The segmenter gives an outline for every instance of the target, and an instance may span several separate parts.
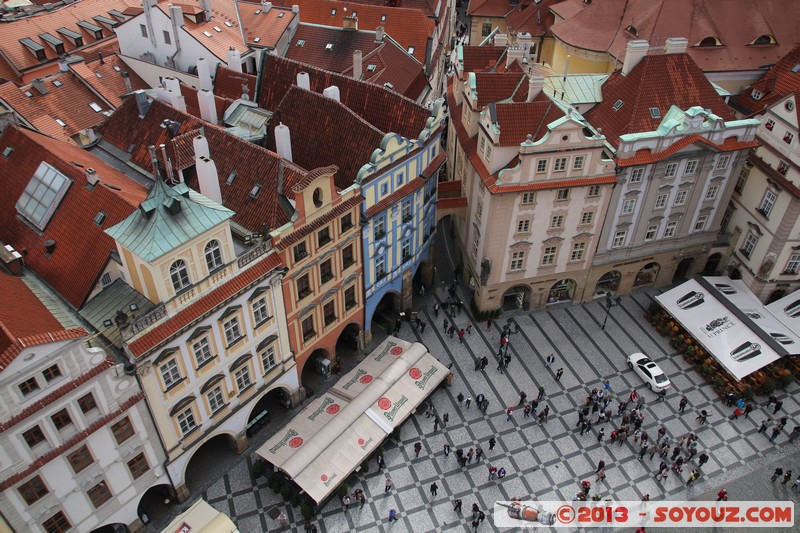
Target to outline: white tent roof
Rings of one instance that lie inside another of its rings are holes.
[[[791,331],[800,331],[800,292],[794,292],[766,306],[767,309]]]
[[[311,402],[281,431],[266,442],[256,453],[288,475],[317,502],[321,502],[353,471],[357,468],[394,428],[400,425],[450,372],[430,354],[423,345],[390,337],[352,371],[344,376],[324,395]]]

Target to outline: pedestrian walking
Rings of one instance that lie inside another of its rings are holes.
[[[751,413],[753,408],[752,404],[748,403],[747,403],[744,408],[744,414],[745,418],[749,418],[750,413]]]
[[[430,492],[432,497],[435,497],[437,494],[438,489],[438,485],[434,482],[430,485]]]
[[[481,447],[477,446],[475,452],[475,456],[476,462],[480,462],[481,459],[483,455],[483,451]]]
[[[561,378],[563,374],[563,368],[559,368],[556,372],[555,379],[556,381],[560,381]]]
[[[414,444],[415,457],[418,457],[422,449],[422,445],[421,442],[418,442]]]
[[[384,458],[382,454],[378,454],[376,458],[376,459],[377,464],[379,472],[385,466],[385,462]]]
[[[544,398],[545,394],[545,389],[543,385],[539,385],[538,389],[538,393],[537,400],[540,401]]]
[[[518,395],[519,397],[519,401],[518,406],[522,406],[525,402],[527,397],[527,394],[523,391],[519,391]]]
[[[467,397],[465,400],[465,405],[466,409],[469,409],[470,406],[472,401],[472,397],[471,396],[467,396]]]
[[[718,492],[716,501],[727,501],[728,499],[728,495],[727,490],[724,488]]]
[[[597,472],[596,482],[603,481],[605,480],[606,474],[606,470],[607,469],[603,468]]]
[[[595,473],[599,472],[600,470],[605,468],[605,462],[604,460],[600,460],[598,463]]]
[[[788,417],[782,417],[779,422],[779,426],[782,431],[788,422]]]
[[[555,362],[555,358],[553,353],[552,353],[547,357],[546,362],[546,367],[548,368]]]
[[[659,452],[659,446],[657,443],[653,443],[650,447],[650,453],[649,460],[652,460],[655,455],[655,454]]]
[[[771,478],[772,483],[773,482],[778,478],[782,476],[784,472],[781,466],[778,467],[777,466]]]
[[[642,443],[641,447],[640,445],[639,458],[641,460],[643,460],[644,455],[647,453],[648,449],[647,445],[644,443]]]
[[[691,486],[692,483],[698,479],[700,473],[698,469],[693,469],[690,474],[687,480],[687,486]]]
[[[488,357],[484,356],[481,358],[481,362],[480,369],[483,370],[484,370],[488,364]]]
[[[438,416],[435,416],[434,419],[434,426],[433,430],[434,432],[438,431],[438,426],[440,422],[440,420]]]
[[[472,324],[470,323],[467,325],[466,332],[469,335],[471,335],[472,331]]]
[[[688,400],[686,396],[683,396],[680,401],[679,404],[679,413],[683,414],[685,409],[688,402]]]
[[[730,418],[732,420],[736,419],[743,415],[745,413],[738,407],[737,406]]]
[[[395,509],[390,509],[389,513],[389,517],[388,519],[390,523],[394,521],[398,520],[397,515],[397,513]]]
[[[446,318],[444,318],[443,321],[443,331],[445,334],[448,330],[449,320]]]
[[[463,402],[465,398],[465,397],[462,392],[460,392],[457,397],[458,404],[461,405]]]
[[[777,425],[773,428],[771,436],[769,439],[770,442],[773,443],[777,437],[781,432],[781,427]]]
[[[497,472],[498,468],[493,465],[489,465],[488,468],[488,479],[491,480],[495,479]]]
[[[512,421],[513,407],[509,406],[506,411],[507,417],[507,421]]]
[[[448,457],[450,453],[451,449],[450,445],[446,443],[445,443],[443,447],[443,449],[445,457]]]
[[[697,421],[701,424],[699,425],[704,425],[706,422],[709,415],[706,410],[701,410],[699,415],[696,417],[696,421]]]
[[[800,434],[800,426],[795,426],[792,430],[789,436],[789,443],[793,443],[797,438]]]
[[[764,433],[767,431],[768,427],[768,419],[764,419],[766,420],[763,420],[760,427],[758,431],[758,433]]]
[[[448,412],[444,412],[442,416],[442,427],[446,427],[447,423],[449,423],[449,414]]]
[[[597,435],[597,442],[600,443],[601,443],[603,438],[604,438],[604,428],[600,428]]]
[[[464,328],[461,328],[458,332],[458,336],[460,344],[463,344],[464,341],[463,340],[465,335],[465,331]]]
[[[709,455],[707,453],[703,452],[698,458],[698,464],[700,468],[706,463],[707,463],[709,459]]]
[[[661,439],[664,438],[665,434],[666,434],[666,430],[664,426],[661,426],[658,431],[656,443],[660,443]]]
[[[454,512],[461,513],[462,511],[462,501],[459,497],[454,500]]]
[[[342,500],[343,506],[343,511],[345,511],[345,512],[349,510],[349,506],[351,502],[350,496],[346,495],[345,495]]]
[[[658,480],[665,481],[668,477],[670,472],[669,468],[665,468],[656,475],[656,479]]]
[[[792,477],[792,470],[790,469],[786,471],[783,477],[782,485],[785,485]]]
[[[496,439],[493,437],[491,437],[488,442],[489,444],[489,449],[490,451],[493,450],[496,444]]]
[[[385,478],[385,493],[387,493],[391,490],[392,486],[392,480],[391,478],[388,474]]]
[[[433,306],[435,317],[436,318],[438,319],[439,307],[440,309],[439,303],[435,303],[434,308]]]
[[[581,488],[584,495],[585,495],[588,499],[591,488],[591,483],[587,480],[583,480],[581,483]]]
[[[668,463],[662,460],[659,467],[658,474],[660,474],[663,470],[668,469]]]
[[[467,464],[471,464],[473,456],[474,456],[474,449],[472,448],[470,448],[467,453],[466,455],[467,459]]]
[[[588,431],[588,422],[585,418],[580,421],[580,428],[581,426],[580,434],[581,436],[586,432]]]
[[[777,412],[781,409],[782,405],[782,401],[779,400],[775,402],[774,411],[773,409],[773,414],[777,414]]]

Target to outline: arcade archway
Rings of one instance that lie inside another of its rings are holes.
[[[520,285],[509,288],[503,295],[503,310],[517,310],[519,309],[528,310],[530,306],[531,289],[526,285]]]
[[[600,296],[606,293],[614,293],[618,290],[622,276],[620,272],[615,270],[611,270],[600,277],[596,285],[595,296]]]
[[[720,253],[714,253],[709,256],[707,260],[702,273],[707,276],[711,276],[716,275],[722,256]]]
[[[638,271],[634,280],[633,287],[638,288],[654,284],[660,271],[660,264],[653,262],[647,264],[641,269]]]
[[[678,264],[676,268],[675,272],[673,276],[673,283],[682,280],[686,279],[695,261],[694,257],[689,257],[681,260]]]
[[[171,486],[167,484],[159,484],[151,487],[142,495],[137,508],[137,514],[142,523],[146,525],[152,522],[157,524],[162,523],[171,511],[173,506],[178,504]]]
[[[391,334],[394,330],[395,324],[401,310],[401,296],[399,292],[393,291],[389,291],[381,298],[374,311],[371,318],[370,330],[374,338],[383,334]]]
[[[304,363],[301,373],[301,384],[305,389],[307,398],[311,398],[317,391],[321,390],[322,385],[333,373],[334,362],[326,349],[319,348],[313,351]]]
[[[786,290],[782,289],[777,289],[773,291],[772,291],[769,296],[765,304],[769,304],[778,300],[786,296],[787,292]]]
[[[569,302],[573,300],[576,287],[576,282],[571,279],[562,279],[553,284],[548,292],[547,303],[548,305]]]
[[[194,492],[203,487],[206,482],[219,478],[238,457],[235,448],[234,436],[227,434],[220,434],[209,439],[197,448],[186,466],[184,477],[185,484],[190,493]]]

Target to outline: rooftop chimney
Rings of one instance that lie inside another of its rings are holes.
[[[508,42],[508,37],[506,34],[502,33],[497,33],[494,37],[494,42],[495,46],[502,47],[503,47],[507,46]]]
[[[622,74],[627,75],[647,54],[649,50],[649,43],[645,40],[633,40],[628,42],[622,68]]]
[[[385,34],[385,30],[383,26],[380,26],[376,28],[375,33],[375,42],[383,42]]]
[[[14,249],[10,244],[6,244],[4,247],[0,248],[0,258],[12,274],[16,276],[21,276],[24,274],[23,265],[23,260],[21,254]]]
[[[180,111],[186,114],[187,110],[184,96],[179,93],[175,93],[171,91],[171,105]]]
[[[138,90],[134,93],[139,112],[139,118],[144,118],[148,111],[151,103],[145,91],[143,90]]]
[[[210,153],[208,143],[206,138],[202,135],[197,135],[193,140],[193,146],[195,158],[203,157],[210,158]]]
[[[272,2],[266,1],[267,0],[262,0],[261,2],[262,8],[262,12],[266,14],[267,13],[271,10],[272,6]]]
[[[666,54],[672,54],[685,53],[687,49],[688,45],[688,39],[680,37],[671,37],[666,39],[664,50]]]
[[[359,80],[361,79],[363,71],[362,70],[362,50],[355,50],[353,53],[353,78]]]
[[[350,15],[343,18],[343,29],[348,30],[358,30],[358,18],[354,15]]]
[[[210,72],[209,66],[207,60],[203,57],[197,59],[197,63],[198,87],[200,89],[212,90],[213,87]]]
[[[217,111],[213,94],[210,90],[204,89],[200,89],[197,94],[200,113],[202,119],[214,124],[217,124],[218,120]]]
[[[512,45],[507,47],[506,52],[506,68],[509,68],[514,61],[517,60],[522,64],[525,53],[524,49],[520,46],[516,45]]]
[[[129,77],[129,73],[127,71],[123,71],[121,74],[123,81],[125,85],[126,93],[130,93],[133,92],[132,85]]]
[[[164,77],[163,80],[163,87],[168,90],[170,90],[179,94],[181,93],[180,82],[177,78],[171,77]]]
[[[206,157],[196,157],[196,169],[199,187],[202,195],[221,205],[222,200],[217,169],[214,161]]]
[[[240,52],[232,47],[227,51],[227,65],[229,69],[238,72],[242,73],[241,59]]]
[[[290,133],[289,128],[282,123],[274,128],[274,133],[277,153],[285,159],[292,162],[292,153]]]
[[[86,168],[85,173],[88,185],[95,186],[99,182],[99,178],[96,172],[93,168]]]
[[[541,92],[544,86],[545,81],[544,77],[540,76],[531,76],[529,79],[528,95],[526,101],[531,103],[537,95]]]
[[[44,81],[40,78],[36,78],[32,80],[31,85],[34,89],[42,95],[46,95],[48,92]]]
[[[330,98],[336,101],[340,101],[340,92],[338,86],[329,86],[323,90],[323,96]]]
[[[205,19],[206,21],[210,21],[212,16],[211,1],[212,0],[200,0],[200,5],[201,9],[203,9],[205,13]]]
[[[297,75],[297,86],[301,88],[306,90],[310,90],[310,80],[308,72],[299,72]]]
[[[296,14],[298,14],[300,10],[300,6],[296,4],[292,5],[292,12]]]

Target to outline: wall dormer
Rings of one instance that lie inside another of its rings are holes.
[[[334,166],[316,168],[307,174],[305,179],[293,186],[290,196],[293,200],[295,208],[295,215],[292,219],[299,220],[307,219],[311,220],[317,217],[319,212],[327,212],[326,208],[330,206],[337,194],[334,178],[338,168]]]

